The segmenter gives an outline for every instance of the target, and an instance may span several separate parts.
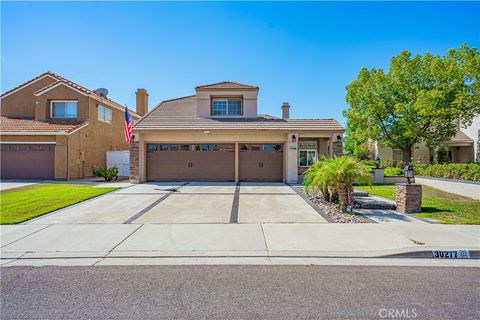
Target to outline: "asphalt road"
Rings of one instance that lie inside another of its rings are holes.
[[[480,268],[416,267],[294,266],[139,266],[134,267],[14,267],[1,269],[1,319],[234,319],[480,319]]]

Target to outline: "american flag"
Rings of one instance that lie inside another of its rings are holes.
[[[133,122],[127,107],[125,107],[125,111],[124,136],[127,143],[131,143],[133,140]]]

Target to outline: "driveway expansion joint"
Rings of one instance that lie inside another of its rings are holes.
[[[177,194],[175,193],[184,186],[189,184],[189,182],[187,182],[177,187],[172,189],[169,193],[164,194],[158,199],[125,221],[124,224],[130,224],[151,210],[163,201],[173,194]]]
[[[240,190],[240,184],[238,181],[236,184],[234,196],[232,204],[231,212],[230,217],[230,223],[238,223],[239,204]]]

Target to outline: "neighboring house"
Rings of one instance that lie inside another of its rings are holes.
[[[292,183],[297,182],[299,176],[322,155],[329,157],[342,154],[342,136],[345,129],[334,119],[289,119],[290,106],[287,102],[281,106],[282,118],[257,113],[257,103],[258,87],[234,82],[221,82],[197,87],[195,95],[164,101],[142,118],[134,127],[135,140],[130,149],[130,177],[133,182],[157,181],[283,181]]]
[[[455,136],[448,141],[444,142],[441,146],[445,151],[449,162],[457,163],[480,162],[480,115],[477,115],[473,120],[472,124],[466,128],[459,126],[458,130]],[[412,153],[413,163],[432,163],[436,162],[437,155],[435,150],[428,148],[423,142],[414,146]],[[374,154],[384,161],[389,160],[398,161],[402,160],[402,153],[400,149],[394,149],[374,144]]]
[[[123,132],[124,122],[124,107],[106,97],[100,96],[100,91],[95,92],[51,72],[46,72],[2,94],[1,99],[0,137],[1,145],[1,179],[54,179],[69,180],[93,176],[93,168],[106,166],[106,152],[110,150],[128,150],[129,146],[125,141]],[[134,120],[141,119],[139,114],[130,112]]]

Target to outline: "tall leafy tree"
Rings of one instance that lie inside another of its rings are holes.
[[[450,49],[445,56],[426,54],[412,56],[410,52],[404,51],[391,59],[388,72],[377,68],[370,69],[362,68],[357,77],[346,88],[346,100],[350,107],[343,112],[348,121],[349,138],[360,144],[369,139],[376,140],[382,145],[403,150],[403,161],[410,161],[412,146],[423,141],[430,147],[435,147],[454,136],[460,125],[470,125],[474,116],[480,113],[479,83],[480,77],[480,55],[476,48],[470,48],[465,44],[456,49]]]

